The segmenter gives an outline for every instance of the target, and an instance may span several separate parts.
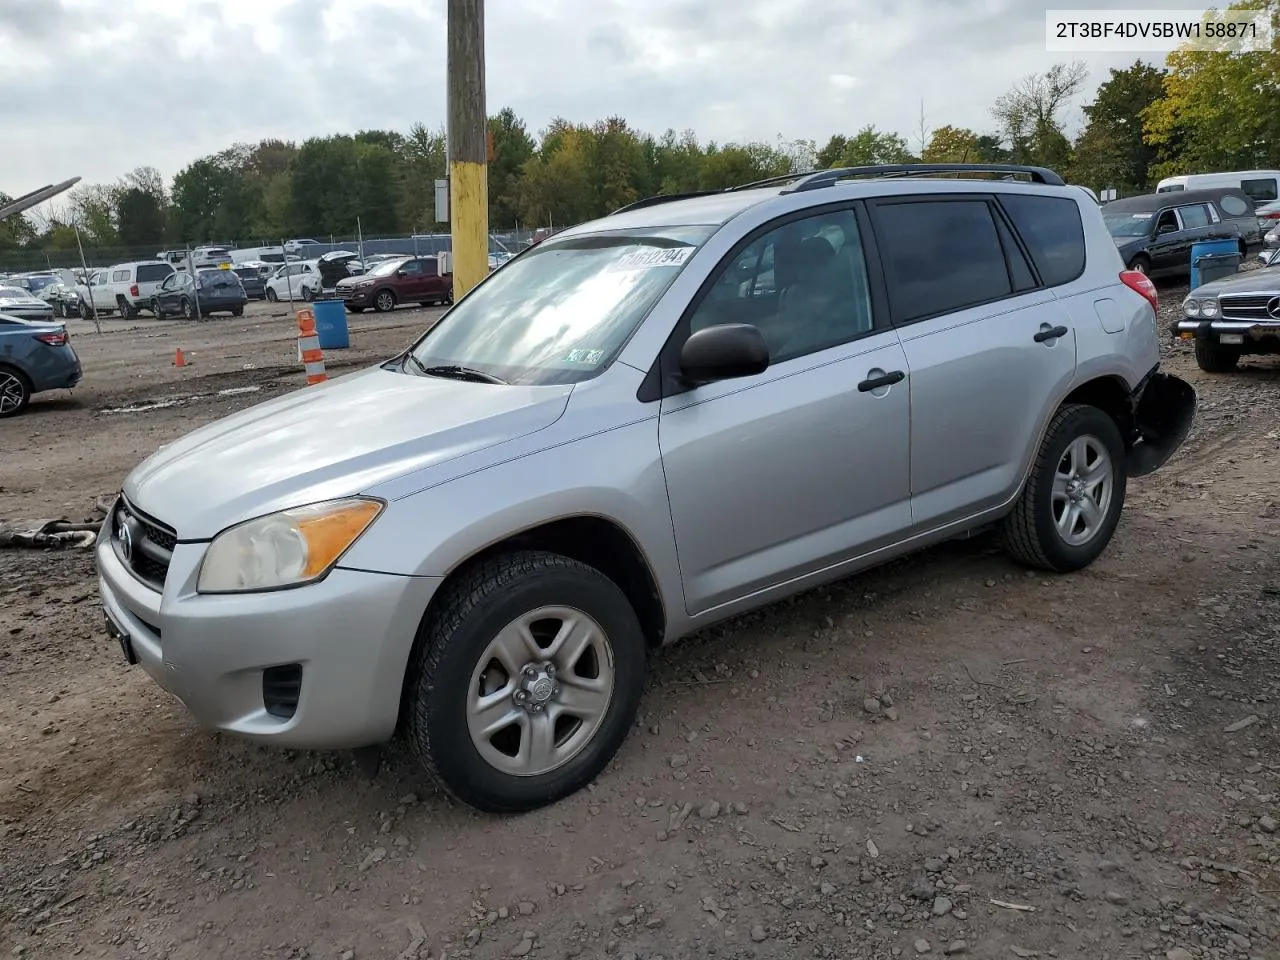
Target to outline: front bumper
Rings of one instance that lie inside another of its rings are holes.
[[[372,296],[373,288],[338,287],[334,293],[349,306],[361,306],[366,307],[372,305]]]
[[[206,544],[177,543],[161,594],[131,574],[113,545],[111,516],[101,529],[95,549],[101,598],[110,633],[127,636],[120,645],[159,685],[183,703],[201,726],[284,747],[325,750],[353,748],[386,741],[395,732],[406,663],[422,616],[441,580],[336,569],[323,581],[299,588],[243,595],[198,595],[194,589]],[[299,665],[302,680],[292,716],[269,714],[264,689],[265,670]]]
[[[1170,324],[1170,332],[1177,339],[1206,339],[1229,345],[1242,345],[1256,344],[1269,339],[1280,338],[1280,320],[1241,320],[1218,318],[1212,320],[1185,317]]]

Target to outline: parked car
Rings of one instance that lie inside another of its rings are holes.
[[[53,309],[49,303],[33,295],[29,290],[16,286],[2,286],[0,290],[0,313],[31,320],[52,321],[54,317]]]
[[[228,269],[199,270],[195,278],[185,272],[177,273],[166,279],[153,296],[152,309],[157,318],[163,319],[174,314],[188,320],[207,317],[216,312],[227,312],[234,316],[241,316],[248,301],[243,283],[235,271]]]
[[[191,252],[190,258],[191,264],[197,271],[210,268],[217,269],[229,267],[233,264],[231,249],[225,246],[207,245],[194,248]]]
[[[479,809],[510,812],[545,805],[588,784],[610,761],[635,721],[650,651],[719,621],[932,544],[996,525],[1010,554],[1028,566],[1063,573],[1086,567],[1102,554],[1120,521],[1128,478],[1154,472],[1178,449],[1194,422],[1195,391],[1161,369],[1154,284],[1123,265],[1096,204],[1049,170],[988,165],[833,169],[699,197],[652,199],[552,236],[485,278],[404,352],[379,365],[257,405],[174,440],[130,472],[95,547],[103,609],[123,652],[210,727],[281,747],[333,749],[366,746],[400,734],[446,790]],[[961,179],[960,172],[1019,172],[1033,182]],[[776,277],[767,295],[752,282],[769,254]]]
[[[320,280],[317,260],[290,262],[278,268],[265,285],[265,295],[267,300],[272,302],[301,300],[308,301],[314,300],[320,288]]]
[[[266,280],[262,268],[254,264],[246,263],[233,268],[235,273],[239,278],[243,286],[246,296],[250,299],[265,299],[265,290]]]
[[[1197,364],[1205,372],[1222,373],[1233,371],[1243,356],[1280,354],[1280,266],[1269,266],[1205,283],[1190,291],[1182,304],[1184,317],[1172,324],[1171,331],[1175,337],[1193,340]]]
[[[437,303],[451,303],[453,298],[452,275],[441,274],[436,256],[423,257],[410,257],[381,262],[366,274],[341,280],[336,285],[336,296],[343,300],[349,313],[359,313],[370,307],[380,312],[387,312],[404,303],[419,303],[425,306]]]
[[[154,294],[166,278],[174,274],[175,270],[173,264],[162,260],[151,260],[116,264],[107,269],[107,283],[103,286],[105,291],[115,303],[116,312],[126,319],[136,318],[140,309],[149,309],[154,298]],[[98,308],[102,309],[103,303],[97,303]]]
[[[1106,225],[1127,267],[1153,277],[1188,274],[1190,270],[1190,253],[1193,243],[1222,239],[1236,239],[1242,258],[1247,256],[1249,247],[1261,241],[1252,207],[1242,194],[1222,189],[1194,191],[1169,191],[1116,200],[1100,208]]]
[[[80,315],[80,300],[75,284],[60,280],[43,288],[38,295],[42,299],[52,307],[54,315],[63,319],[76,317]]]
[[[93,319],[95,312],[99,316],[116,312],[118,306],[110,280],[110,268],[91,270],[84,280],[76,284],[74,291],[79,304],[81,319]]]
[[[71,344],[65,325],[42,320],[35,320],[0,312],[0,418],[14,416],[25,410],[34,394],[56,389],[69,389],[77,385],[83,377],[79,358]]]

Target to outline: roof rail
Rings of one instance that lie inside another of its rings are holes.
[[[948,173],[994,173],[1010,175],[1003,179],[1012,179],[1012,174],[1024,174],[1034,182],[1054,186],[1065,186],[1065,181],[1057,173],[1044,167],[1023,165],[984,163],[939,163],[935,164],[896,164],[837,168],[815,172],[806,176],[790,189],[782,192],[791,193],[823,188],[843,180],[858,177],[906,177]]]
[[[721,192],[717,190],[705,190],[674,194],[658,195],[648,197],[623,206],[613,211],[610,215],[614,215],[678,200],[688,199],[706,196]]]
[[[723,192],[733,192],[767,187],[802,179],[810,176],[819,171],[808,171],[779,175],[725,188]]]

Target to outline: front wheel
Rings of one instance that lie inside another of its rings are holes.
[[[1070,403],[1058,410],[1050,422],[1028,480],[1011,514],[1003,522],[1002,539],[1009,554],[1027,566],[1057,572],[1070,572],[1090,565],[1108,545],[1118,524],[1126,492],[1125,446],[1115,421],[1100,408]]]
[[[377,293],[374,299],[374,306],[376,311],[381,312],[388,312],[394,309],[396,305],[396,297],[394,293],[389,290],[384,290]]]
[[[1130,269],[1145,275],[1149,276],[1151,268],[1151,262],[1144,256],[1139,254],[1130,265]]]
[[[1199,336],[1195,341],[1194,346],[1196,361],[1201,370],[1212,373],[1227,373],[1235,370],[1242,355],[1241,348],[1226,346]]]
[[[621,589],[598,570],[560,555],[533,551],[508,554],[481,563],[452,584],[420,631],[405,691],[405,728],[413,751],[435,780],[452,795],[478,809],[490,812],[520,812],[551,804],[590,783],[612,760],[634,722],[644,685],[646,645],[636,613]]]
[[[278,302],[278,296],[273,288],[267,288],[265,294],[266,300],[270,302]]]

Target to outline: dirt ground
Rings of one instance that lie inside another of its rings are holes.
[[[1280,362],[1251,360],[1233,376],[1202,375],[1183,347],[1170,347],[1166,367],[1193,381],[1202,399],[1197,427],[1182,452],[1158,475],[1133,481],[1118,537],[1096,566],[1070,577],[1032,575],[1011,564],[984,538],[956,542],[727,624],[658,654],[638,725],[617,759],[593,787],[549,809],[514,818],[482,816],[435,795],[400,752],[371,780],[346,756],[268,750],[202,731],[105,636],[89,550],[0,550],[0,954],[36,958],[465,958],[877,958],[929,956],[1183,959],[1280,957],[1280,553]],[[0,423],[0,517],[86,519],[136,463],[161,444],[226,413],[303,385],[290,317],[261,304],[243,318],[199,325],[147,320],[71,324],[87,377],[74,394],[38,398],[25,416]],[[395,353],[433,318],[432,310],[352,318],[352,349],[328,354],[333,373]],[[1164,287],[1162,315],[1171,316],[1185,290]],[[177,346],[192,363],[172,365]]]

